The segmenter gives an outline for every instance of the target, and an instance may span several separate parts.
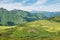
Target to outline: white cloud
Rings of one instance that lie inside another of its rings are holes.
[[[0,3],[8,3],[14,1],[12,0],[4,0],[0,1]]]
[[[0,9],[1,7],[9,10],[18,9],[29,11],[31,11],[33,9],[29,6],[25,7],[23,6],[19,3],[16,3],[12,4],[0,4]],[[30,7],[30,8],[29,9],[29,7]]]
[[[47,0],[39,0],[34,4],[32,5],[36,6],[40,6],[47,2]]]
[[[34,4],[33,4],[30,6],[24,6],[20,3],[12,3],[8,4],[0,3],[0,9],[2,7],[9,10],[18,9],[28,11],[36,10],[41,11],[60,11],[60,7],[59,4],[54,4],[46,6],[41,5],[43,4],[48,0],[39,0]],[[25,2],[25,1],[24,0],[24,2]],[[54,7],[55,6],[57,7]]]

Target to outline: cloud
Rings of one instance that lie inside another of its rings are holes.
[[[15,0],[6,0],[8,1],[4,0],[2,1],[0,1],[0,9],[2,7],[9,10],[17,9],[21,10],[30,11],[34,10],[41,11],[60,11],[60,3],[48,4],[47,6],[46,4],[48,0],[37,0],[36,2],[36,0],[33,2],[34,1],[31,2],[30,0],[26,0],[20,1],[22,0],[18,1],[20,0],[16,1],[17,0],[13,1]],[[9,4],[9,2],[10,2],[10,3]],[[45,5],[44,6],[44,4],[45,4]]]
[[[16,3],[12,4],[0,4],[0,7],[10,10],[17,9],[28,11],[31,11],[32,10],[30,6],[26,7],[23,6],[19,3]],[[30,8],[29,9],[29,7],[30,7]]]
[[[45,4],[43,5],[49,5],[53,4],[60,3],[60,0],[47,0]]]
[[[36,6],[40,6],[44,4],[44,2],[45,4],[47,0],[39,0],[33,5]]]
[[[26,4],[26,6],[34,4],[42,4],[46,2],[48,0],[31,0],[33,1],[29,0],[1,0],[3,1],[0,0],[0,3],[5,3],[3,4],[10,3],[18,3],[16,2],[20,3],[25,6]]]
[[[26,6],[30,5],[29,6],[37,2],[39,0],[31,0],[33,1],[29,0],[24,0],[22,3],[22,5]]]
[[[0,0],[0,3],[6,3],[4,4],[9,3],[13,3],[22,2],[24,0]]]

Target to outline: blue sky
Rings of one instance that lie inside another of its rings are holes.
[[[28,11],[36,10],[39,11],[60,11],[60,0],[0,0],[0,9],[1,7],[9,10],[18,9]]]

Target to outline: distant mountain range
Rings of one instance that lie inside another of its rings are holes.
[[[29,12],[21,10],[17,10],[17,9],[9,11],[3,8],[0,8],[0,25],[15,25],[23,23],[30,22],[36,20],[41,20],[50,18],[56,16],[60,16],[60,12],[51,12],[39,11],[35,11]]]
[[[41,11],[31,11],[31,13],[39,13],[45,15],[47,17],[49,17],[60,16],[60,12],[53,12]]]

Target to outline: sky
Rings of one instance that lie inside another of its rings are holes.
[[[54,11],[60,11],[60,0],[0,0],[0,8],[4,8],[8,10],[18,9],[20,10],[31,11],[35,11],[33,10],[38,11],[51,11],[49,12]]]

